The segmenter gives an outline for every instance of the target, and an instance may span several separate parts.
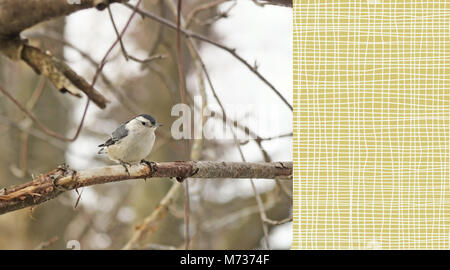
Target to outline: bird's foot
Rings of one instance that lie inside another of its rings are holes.
[[[51,174],[48,176],[52,179],[54,188],[55,187],[57,187],[57,180],[62,177],[57,176],[62,174],[63,178],[64,177],[71,175],[72,179],[74,179],[77,173],[77,171],[70,168],[66,163],[61,163],[57,168],[59,172],[60,173],[55,174]],[[34,180],[34,177],[33,178]]]
[[[131,164],[126,162],[120,161],[120,163],[124,168],[126,172],[128,175],[129,177],[130,175],[130,173],[128,169],[127,164],[131,169]]]
[[[155,171],[156,173],[157,168],[157,164],[154,162],[153,161],[149,161],[142,159],[140,163],[143,164],[145,164],[150,170],[150,177],[152,177],[154,173]]]

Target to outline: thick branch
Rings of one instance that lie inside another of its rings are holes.
[[[288,7],[292,7],[293,5],[293,1],[291,0],[254,0],[255,3],[259,5],[275,5]]]
[[[79,90],[83,91],[98,107],[105,108],[108,100],[104,97],[81,77],[76,74],[71,68],[61,61],[42,51],[26,44],[26,40],[20,38],[20,32],[41,22],[69,14],[82,9],[95,7],[98,9],[105,9],[109,3],[118,2],[127,2],[127,0],[0,0],[0,53],[9,58],[16,61],[23,60],[39,74],[43,74],[55,85],[58,90],[80,97],[81,95]]]
[[[24,45],[21,54],[21,58],[38,74],[42,74],[50,80],[58,90],[63,93],[67,92],[74,96],[81,97],[81,94],[79,90],[83,91],[98,107],[104,109],[109,101],[97,90],[88,83],[84,78],[80,76],[62,61],[48,54],[43,52],[39,49],[28,45]]]
[[[178,161],[174,162],[167,162],[155,163],[152,172],[149,166],[140,164],[132,166],[129,170],[129,175],[120,165],[89,169],[80,171],[74,171],[66,167],[60,167],[27,183],[18,186],[14,186],[7,189],[0,189],[0,214],[2,214],[27,207],[37,205],[54,198],[67,191],[81,187],[133,179],[143,179],[155,177],[174,178],[180,181],[188,177],[201,178],[265,178],[270,179],[279,178],[290,179],[292,175],[292,162],[253,163],[247,162],[226,162],[204,161]]]
[[[99,9],[106,7],[106,0],[25,0],[0,0],[0,36],[13,36],[17,35],[22,31],[41,22],[54,18],[67,15],[80,10],[95,7]],[[110,0],[110,2],[125,2],[128,0]]]

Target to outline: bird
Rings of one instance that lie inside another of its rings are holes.
[[[99,145],[100,149],[97,154],[108,154],[109,159],[122,165],[127,173],[130,174],[127,165],[130,167],[134,164],[141,163],[148,164],[153,173],[153,163],[146,161],[145,159],[151,152],[156,138],[155,133],[156,129],[163,125],[155,120],[155,118],[148,114],[140,114],[119,126],[112,133],[107,141]]]

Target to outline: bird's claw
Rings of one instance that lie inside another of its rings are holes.
[[[54,187],[58,187],[57,184],[57,179],[58,181],[61,175],[61,173],[64,178],[70,174],[73,180],[76,177],[77,173],[77,171],[70,168],[66,163],[63,163],[59,165],[58,164],[57,168],[60,172],[57,174],[51,174],[48,176],[52,179],[53,185]]]
[[[144,164],[150,169],[150,177],[152,177],[154,173],[154,171],[155,173],[157,169],[157,165],[156,163],[152,161],[148,161],[143,159],[143,160],[139,163]]]
[[[128,175],[129,176],[131,176],[129,171],[127,167],[127,165],[131,167],[131,164],[124,162],[121,161],[120,163],[124,168],[126,172]]]

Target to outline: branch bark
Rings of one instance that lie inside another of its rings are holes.
[[[242,178],[291,179],[292,175],[292,162],[281,162],[261,163],[239,162],[195,161],[178,161],[174,162],[168,162],[154,163],[153,172],[148,165],[133,165],[129,170],[129,174],[126,173],[123,167],[119,165],[95,168],[78,171],[72,170],[66,166],[61,166],[56,169],[38,177],[32,181],[24,184],[8,188],[0,189],[0,215],[20,209],[36,205],[55,198],[64,192],[82,187],[134,179],[144,179],[157,177],[172,178],[176,178],[179,182],[189,177],[198,178]]]
[[[80,90],[84,92],[90,100],[91,100],[100,108],[105,108],[109,101],[96,89],[87,82],[84,78],[80,76],[66,64],[62,61],[48,54],[43,52],[39,49],[28,45],[23,45],[21,52],[21,57],[37,74],[41,74],[48,78],[59,91],[63,93],[67,92],[76,97],[81,97]]]
[[[293,1],[291,0],[254,0],[255,3],[259,5],[275,5],[280,6],[291,7],[291,9],[293,5]]]
[[[106,0],[43,0],[0,0],[0,36],[16,36],[22,31],[41,22],[49,20],[58,17],[67,15],[80,10],[95,7],[99,9],[102,9],[106,7]],[[116,2],[126,2],[129,0],[109,0],[111,3]]]
[[[109,101],[104,97],[95,89],[88,84],[83,78],[78,75],[68,66],[58,59],[26,44],[26,40],[21,39],[20,34],[22,31],[39,23],[58,17],[67,15],[80,10],[95,7],[100,10],[106,8],[110,3],[119,2],[126,2],[129,0],[0,0],[0,53],[14,61],[23,60],[39,74],[43,74],[55,85],[57,89],[63,92],[68,92],[74,96],[81,97],[79,89],[84,92],[97,106],[103,109]]]

